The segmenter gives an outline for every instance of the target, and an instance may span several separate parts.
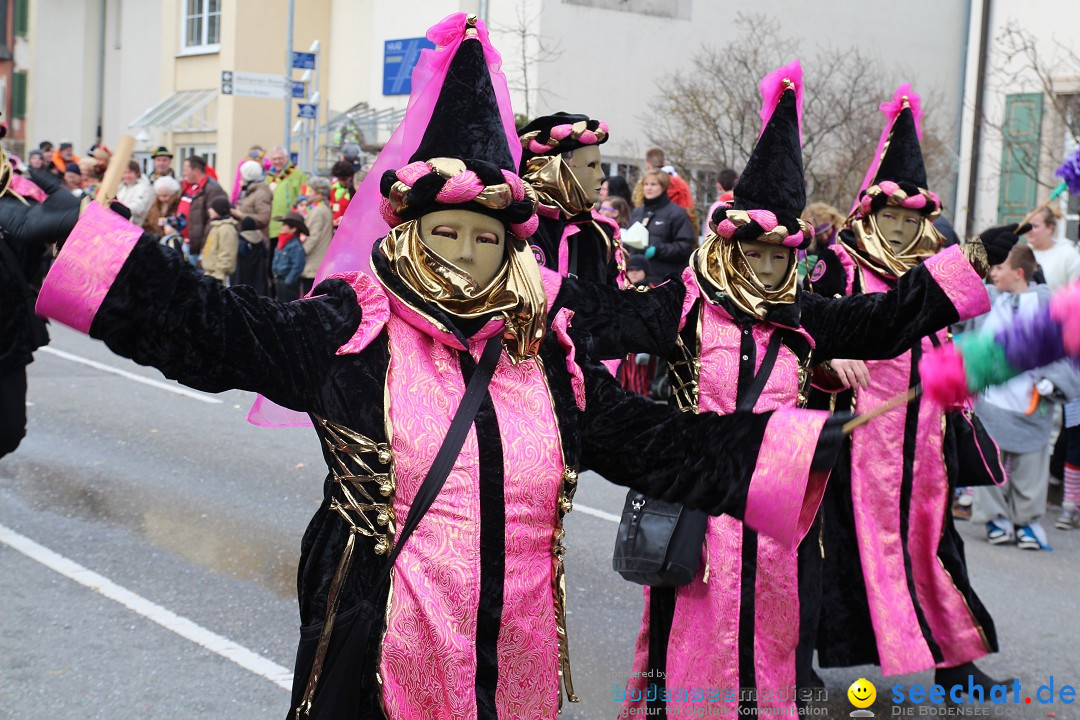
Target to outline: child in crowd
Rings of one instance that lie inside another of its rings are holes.
[[[210,221],[210,227],[201,256],[201,265],[204,272],[223,283],[236,270],[238,249],[238,236],[237,223],[231,216],[228,198],[221,196],[214,198],[208,210]]]
[[[302,244],[309,232],[302,216],[293,210],[284,215],[273,219],[282,223],[272,263],[272,271],[274,276],[277,300],[287,302],[299,299],[300,277],[305,265],[307,257]]]
[[[1049,474],[1049,443],[1053,413],[1052,402],[1059,402],[1080,393],[1080,378],[1065,360],[1034,371],[1026,372],[1003,385],[987,389],[979,399],[974,410],[1000,448],[1007,477],[1006,485],[975,488],[972,521],[985,523],[987,541],[996,545],[1015,541],[1019,548],[1036,551],[1049,548],[1045,531],[1039,521],[1045,513]],[[970,323],[989,330],[1010,323],[1014,315],[1033,315],[1048,304],[1051,293],[1047,286],[1029,281],[1038,267],[1032,250],[1028,246],[1016,245],[1004,262],[991,268],[991,311]]]

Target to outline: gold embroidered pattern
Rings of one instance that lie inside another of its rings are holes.
[[[341,591],[351,567],[358,535],[375,539],[375,553],[384,556],[391,550],[396,530],[396,521],[392,504],[395,492],[392,468],[392,455],[389,444],[376,442],[344,426],[313,416],[317,432],[328,449],[331,460],[331,481],[339,485],[341,498],[332,495],[329,507],[349,525],[349,534],[327,595],[327,613],[303,697],[294,714],[296,720],[307,716],[321,675],[336,618]]]

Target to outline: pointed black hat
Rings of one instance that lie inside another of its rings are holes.
[[[732,206],[722,205],[713,213],[710,223],[720,237],[734,241],[762,240],[800,249],[805,248],[812,238],[812,233],[800,217],[806,202],[806,194],[802,160],[800,123],[801,115],[802,71],[798,60],[769,73],[761,82],[763,128],[744,169],[734,187]]]
[[[783,91],[773,113],[766,124],[733,190],[735,210],[762,209],[797,217],[802,213],[806,200],[796,94],[793,86]]]
[[[424,136],[409,162],[422,161],[437,157],[480,160],[513,172],[515,168],[509,149],[489,71],[481,43],[476,38],[466,38],[452,60]]]
[[[927,188],[927,176],[914,116],[911,107],[905,104],[893,123],[885,149],[872,184],[879,184],[883,181],[890,180],[897,183],[909,183],[920,188]]]

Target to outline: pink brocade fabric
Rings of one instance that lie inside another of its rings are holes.
[[[568,331],[570,321],[573,316],[573,311],[563,307],[551,322],[551,328],[566,353],[566,362],[577,407],[580,412],[585,410],[585,392],[583,372],[575,360],[576,350]]]
[[[32,181],[18,174],[12,174],[10,182],[10,187],[16,192],[24,197],[40,202],[44,202],[47,198],[47,194],[37,185]]]
[[[924,263],[934,279],[952,302],[962,321],[987,313],[990,309],[989,296],[983,281],[975,272],[961,250],[960,246],[952,246],[936,254]]]
[[[332,276],[345,280],[353,289],[362,310],[361,321],[353,337],[336,351],[337,355],[360,353],[379,335],[390,316],[389,303],[384,290],[380,283],[365,273],[353,272]]]
[[[142,230],[115,213],[91,202],[85,210],[49,271],[38,296],[35,310],[38,315],[56,320],[86,334],[108,291],[131,251],[142,234]]]
[[[829,414],[825,412],[780,409],[775,412],[768,423],[748,493],[744,521],[747,525],[789,547],[795,548],[809,529],[824,491],[826,477],[819,473],[808,472],[817,446],[817,440]],[[806,488],[801,494],[799,488]]]
[[[476,718],[476,617],[480,588],[480,515],[478,446],[474,428],[440,494],[402,551],[394,571],[394,587],[381,654],[384,705],[391,720],[422,718]],[[559,436],[544,373],[535,359],[512,366],[503,356],[489,387],[503,441],[506,528],[504,605],[497,647],[499,671],[496,702],[500,717],[555,718],[558,705],[558,652],[554,611],[552,547],[563,464]],[[394,503],[396,516],[404,519],[465,391],[457,352],[395,315],[387,323],[391,346],[388,389],[397,490]],[[484,343],[476,341],[469,350],[477,358]]]
[[[738,628],[741,599],[743,523],[727,515],[709,518],[704,549],[707,558],[693,583],[679,588],[668,647],[666,683],[667,689],[716,688],[716,697],[669,702],[669,708],[689,715],[707,709],[710,717],[738,718],[739,657]],[[781,543],[764,534],[758,536],[755,588],[755,670],[760,707],[794,714],[795,657],[799,639],[800,613],[797,578],[797,553],[789,538]],[[785,524],[806,530],[816,511],[826,476],[810,480],[813,493],[804,492],[818,432],[801,424],[794,438],[785,438],[779,446],[770,445],[791,429],[792,415],[777,415],[776,436],[764,440],[760,457],[775,467],[783,468],[785,478],[794,484],[765,489],[760,476],[755,472],[755,496],[765,503],[793,505]],[[699,410],[732,413],[736,404],[741,329],[722,308],[701,301],[702,323]],[[786,346],[782,346],[773,370],[755,407],[756,413],[794,407],[797,399],[798,359]],[[644,691],[648,682],[640,674],[648,671],[649,591],[646,587],[644,614],[627,691]],[[775,325],[756,323],[753,327],[757,365],[761,363]],[[689,269],[682,274],[688,292],[683,311],[683,321],[701,294],[694,274]],[[799,438],[810,438],[809,447],[800,447],[796,463],[789,442],[801,442]],[[645,702],[626,700],[622,710],[644,712]],[[709,569],[708,583],[704,581],[706,563]],[[761,512],[757,520],[768,525]]]
[[[852,498],[856,531],[871,616],[883,675],[914,673],[934,667],[933,656],[921,632],[915,607],[908,589],[903,554],[907,545],[918,603],[945,658],[944,666],[956,665],[985,655],[988,649],[964,599],[937,557],[944,516],[951,504],[942,450],[943,436],[941,409],[920,400],[911,497],[908,506],[908,530],[906,539],[900,534],[901,486],[903,477],[905,424],[909,406],[897,407],[852,433]],[[866,362],[872,379],[871,387],[858,393],[856,412],[862,415],[910,387],[911,355],[908,351],[896,359]],[[885,291],[888,286],[872,272],[863,273],[869,291]],[[923,340],[923,352],[933,347],[928,340]]]

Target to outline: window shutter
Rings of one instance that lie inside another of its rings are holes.
[[[26,118],[27,92],[27,73],[23,72],[13,73],[11,109],[13,118]]]
[[[1001,175],[998,208],[998,224],[1017,222],[1037,205],[1038,176],[1041,124],[1043,109],[1043,93],[1007,94],[1003,126]]]

